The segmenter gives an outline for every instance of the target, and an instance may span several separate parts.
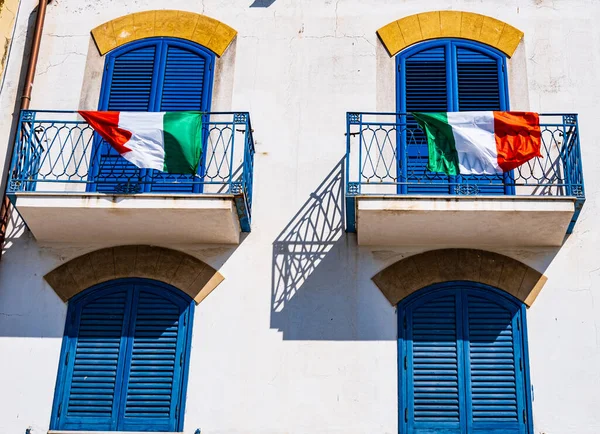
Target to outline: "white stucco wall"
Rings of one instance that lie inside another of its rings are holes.
[[[397,18],[424,11],[450,9],[481,13],[508,22],[526,34],[509,67],[513,108],[545,112],[579,112],[587,201],[574,232],[560,249],[496,250],[530,265],[548,275],[548,282],[528,313],[530,364],[534,392],[533,413],[536,434],[600,433],[600,273],[598,199],[600,188],[600,155],[597,113],[600,89],[596,71],[600,70],[600,3],[594,0],[434,0],[380,0],[374,3],[362,0],[276,0],[268,7],[250,7],[252,0],[163,0],[55,0],[49,5],[31,107],[35,109],[63,109],[94,108],[99,77],[93,66],[98,56],[89,34],[92,27],[127,13],[166,7],[202,13],[221,20],[240,33],[221,61],[227,67],[214,91],[213,110],[250,110],[256,144],[253,227],[240,246],[172,246],[196,255],[225,275],[225,280],[196,310],[184,432],[191,434],[199,427],[203,434],[397,433],[396,313],[369,278],[386,266],[432,246],[395,248],[356,247],[356,237],[343,233],[341,215],[332,212],[322,233],[297,230],[320,211],[312,192],[339,199],[339,181],[329,193],[318,188],[345,154],[345,111],[393,111],[393,64],[374,31]],[[48,428],[66,307],[41,277],[65,261],[102,245],[39,245],[15,216],[0,266],[0,433],[44,433]],[[28,22],[36,0],[23,0],[0,101],[0,155],[4,156],[11,139],[15,103]],[[282,255],[280,248],[301,251],[303,241],[321,241],[311,255]],[[297,267],[284,268],[291,260]]]

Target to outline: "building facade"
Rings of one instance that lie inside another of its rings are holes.
[[[600,432],[600,305],[595,299],[600,277],[596,200],[600,187],[594,113],[600,93],[595,74],[600,66],[600,41],[595,32],[600,4],[592,0],[408,1],[307,0],[185,1],[52,0],[47,6],[29,108],[19,110],[38,6],[35,0],[10,3],[6,59],[0,98],[0,150],[4,163],[3,184],[11,205],[0,266],[0,433],[143,432],[222,434],[339,433],[478,433],[579,434]],[[427,141],[410,112],[497,112],[510,110],[539,113],[538,132],[508,131],[513,140],[538,140],[542,156],[504,173],[447,176],[427,170]],[[77,112],[81,110],[118,111],[123,129],[129,112],[198,112],[202,150],[195,173],[182,175],[135,167],[115,152]]]

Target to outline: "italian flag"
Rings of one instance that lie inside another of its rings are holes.
[[[197,112],[128,112],[106,111],[79,111],[80,115],[86,120],[91,127],[125,159],[140,168],[158,170],[163,172],[179,174],[196,174],[202,150],[202,115]]]
[[[482,175],[500,174],[511,170],[536,157],[541,157],[541,134],[538,114],[530,112],[481,111],[475,112],[411,113],[427,136],[429,156],[428,171],[441,172],[451,175],[465,174]]]

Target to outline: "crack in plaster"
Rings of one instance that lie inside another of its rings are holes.
[[[8,313],[0,312],[0,316],[11,317],[23,317],[24,315],[25,314]]]
[[[61,65],[64,64],[71,55],[86,56],[86,54],[77,52],[69,52],[71,53],[66,53],[66,55],[64,59],[60,62],[55,64],[50,63],[43,71],[37,73],[36,76],[40,76],[46,74],[49,70],[53,68]]]

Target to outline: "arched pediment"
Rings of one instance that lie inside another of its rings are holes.
[[[119,278],[134,277],[153,279],[169,284],[179,289],[194,299],[196,303],[200,303],[217,286],[224,280],[223,276],[216,270],[199,259],[179,251],[160,247],[140,245],[129,245],[102,249],[74,258],[45,275],[44,278],[62,300],[66,302],[74,296],[96,284]]]
[[[429,251],[405,258],[389,266],[374,276],[372,279],[392,305],[396,305],[406,297],[418,290],[433,284],[454,281],[470,281],[490,285],[506,292],[530,306],[536,298],[547,279],[543,274],[523,263],[507,256],[487,251],[471,249],[444,249]]]
[[[215,19],[199,14],[190,12],[173,10],[152,10],[125,15],[106,22],[95,28],[91,32],[97,47],[102,56],[109,51],[130,42],[151,37],[174,37],[194,42],[205,47],[214,52],[217,56],[221,56],[236,36],[238,31]]]
[[[470,12],[452,11],[434,11],[408,16],[394,21],[376,31],[391,57],[395,55],[403,49],[413,44],[427,40],[441,38],[461,38],[483,43],[496,48],[511,57],[523,37],[523,32],[504,22],[491,17]]]

